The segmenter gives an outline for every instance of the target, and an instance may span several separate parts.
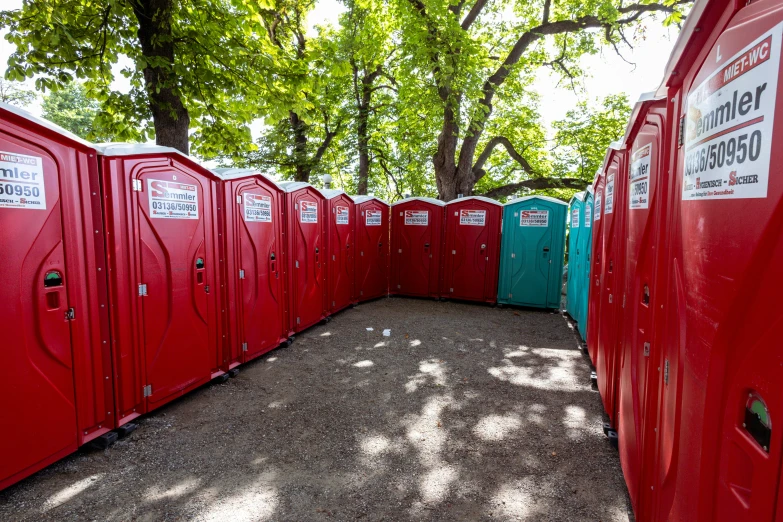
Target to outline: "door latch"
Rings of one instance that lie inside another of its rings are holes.
[[[65,314],[65,320],[68,321],[73,321],[75,318],[75,309],[71,307],[66,310],[64,316]]]

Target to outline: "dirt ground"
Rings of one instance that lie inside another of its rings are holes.
[[[626,492],[617,455],[603,434],[600,398],[590,385],[590,368],[567,321],[560,314],[457,303],[395,298],[366,303],[336,315],[333,321],[300,334],[292,346],[272,352],[242,367],[240,375],[224,384],[211,384],[141,419],[139,430],[106,450],[82,450],[0,493],[0,520],[229,520],[233,522],[272,520],[490,520],[627,521]]]

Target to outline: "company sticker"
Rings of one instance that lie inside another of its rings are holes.
[[[520,213],[520,226],[525,227],[548,227],[549,210],[522,210]]]
[[[405,212],[405,225],[428,226],[428,217],[429,211],[425,210],[409,210]]]
[[[46,210],[45,186],[43,172],[42,157],[29,156],[0,151],[0,208],[33,209]]]
[[[650,162],[652,154],[652,144],[650,143],[639,149],[632,154],[629,177],[629,209],[645,209],[649,208],[649,190]]]
[[[336,224],[341,225],[345,225],[349,224],[349,208],[345,207],[337,206],[336,209]]]
[[[196,185],[187,184],[174,181],[147,179],[149,208],[151,212],[151,218],[168,219],[199,219],[198,198],[198,190]]]
[[[570,227],[573,228],[579,228],[580,219],[579,218],[579,209],[575,207],[576,208],[573,208],[571,212],[571,216]]]
[[[485,226],[486,218],[486,210],[470,210],[464,209],[460,211],[460,225],[481,226]]]
[[[300,223],[318,223],[318,211],[317,202],[307,201],[299,201],[300,215]]]
[[[382,211],[375,209],[369,209],[365,211],[365,222],[366,226],[381,226],[382,222]]]
[[[592,218],[591,213],[592,215],[592,206],[586,204],[585,206],[585,210],[584,227],[586,228],[590,228],[591,226]]]
[[[604,214],[607,215],[612,214],[613,210],[614,190],[615,178],[614,174],[612,174],[607,177],[606,186],[606,197],[604,210]]]
[[[707,64],[721,63],[712,74],[688,94],[685,135],[685,157],[682,196],[683,201],[725,199],[766,198],[770,169],[772,137],[778,82],[782,27],[781,23],[756,39],[732,57],[722,61],[719,44],[707,59]]]
[[[603,195],[602,191],[597,191],[595,195],[593,221],[597,221],[601,218],[602,208],[602,202],[603,204],[602,195]]]
[[[272,222],[271,197],[259,194],[246,192],[244,195],[244,218],[246,222]]]

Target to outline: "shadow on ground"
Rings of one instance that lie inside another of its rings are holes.
[[[590,369],[569,324],[560,314],[396,298],[372,302],[338,314],[331,323],[304,332],[290,348],[277,350],[243,367],[239,376],[225,384],[206,387],[141,419],[139,430],[105,451],[82,451],[0,493],[0,520],[232,520],[232,522],[275,520],[626,520],[626,494],[617,456],[603,436],[601,399],[590,387]]]

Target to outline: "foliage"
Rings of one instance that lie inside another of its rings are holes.
[[[110,137],[95,132],[93,123],[99,112],[100,106],[96,100],[89,98],[83,85],[77,82],[72,82],[61,89],[50,92],[43,97],[42,107],[43,111],[43,117],[59,125],[69,131],[83,138],[98,142],[111,141]]]
[[[36,93],[17,84],[0,78],[0,102],[21,107],[25,107],[31,104],[36,98]]]

